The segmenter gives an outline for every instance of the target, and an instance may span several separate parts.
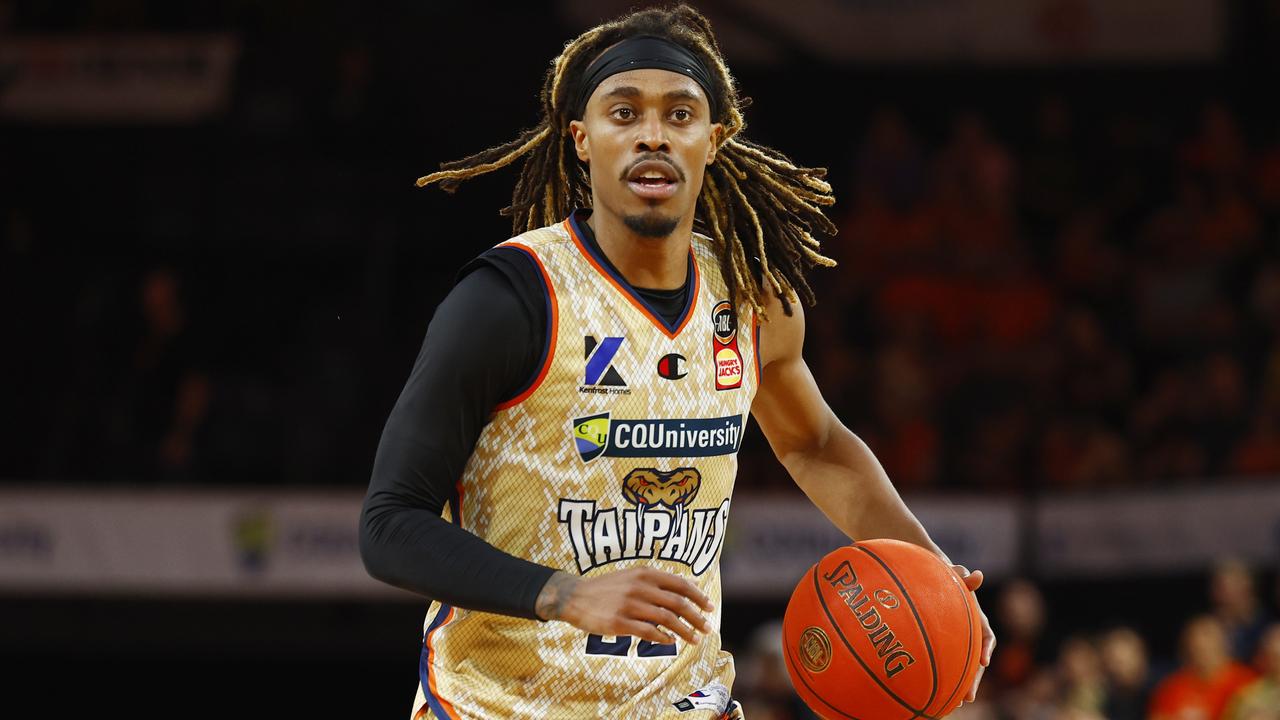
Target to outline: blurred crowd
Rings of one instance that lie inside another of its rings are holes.
[[[1046,95],[1031,114],[1030,131],[1018,144],[1005,141],[978,112],[959,112],[935,148],[915,131],[907,115],[890,106],[876,110],[860,143],[842,196],[847,200],[839,235],[826,245],[841,267],[815,274],[820,304],[809,315],[808,358],[828,399],[849,424],[868,441],[901,489],[952,487],[998,491],[1067,490],[1191,481],[1208,477],[1264,475],[1280,471],[1280,137],[1247,138],[1230,106],[1211,99],[1191,119],[1119,113],[1083,121],[1063,96]]]
[[[1194,118],[1157,119],[1120,113],[1082,127],[1067,99],[1051,94],[1040,101],[1028,140],[1006,143],[977,112],[958,112],[933,148],[900,111],[884,106],[873,114],[841,184],[840,233],[826,245],[841,267],[813,273],[820,304],[808,313],[807,355],[825,395],[842,418],[871,445],[900,488],[1027,492],[1192,481],[1208,477],[1268,475],[1280,468],[1280,142],[1248,139],[1228,104],[1208,101]],[[58,386],[31,399],[48,421],[26,471],[34,475],[206,480],[229,474],[288,482],[357,482],[420,334],[418,308],[398,324],[369,302],[395,303],[382,279],[394,276],[395,245],[383,242],[353,248],[367,256],[356,285],[355,324],[344,322],[341,298],[315,308],[296,290],[348,268],[341,253],[300,268],[269,267],[252,268],[240,281],[260,283],[250,295],[212,281],[179,246],[166,254],[177,259],[108,274],[106,264],[58,308],[65,330],[41,341],[78,344],[85,353],[37,371],[58,372]],[[21,267],[41,239],[29,216],[17,207],[8,214],[7,249]],[[742,487],[789,483],[769,462],[743,462]],[[743,449],[748,458],[768,456],[765,444],[753,439]],[[447,291],[447,277],[436,277],[433,293]]]
[[[1274,605],[1263,600],[1250,569],[1238,562],[1225,560],[1214,569],[1207,590],[1209,602],[1205,612],[1186,619],[1175,644],[1158,637],[1154,643],[1138,629],[1142,618],[1101,628],[1069,628],[1079,617],[1051,618],[1039,586],[1023,578],[1004,583],[988,612],[1000,643],[982,682],[977,700],[948,716],[960,720],[1280,720],[1280,581],[1276,583]],[[815,717],[793,693],[783,660],[781,622],[759,625],[745,647],[736,652],[739,675],[735,687],[750,720],[810,720]],[[1168,653],[1153,651],[1153,646],[1170,645]]]
[[[419,88],[422,33],[450,16],[414,4],[398,22],[341,1],[295,17],[295,9],[236,2],[180,11],[164,3],[30,3],[0,0],[0,33],[239,28],[236,74],[225,113],[190,127],[72,127],[7,124],[0,141],[0,289],[20,342],[51,352],[0,355],[0,373],[17,378],[8,401],[4,477],[164,482],[361,484],[381,428],[434,308],[463,262],[504,237],[506,223],[495,215],[514,180],[508,172],[456,196],[417,192],[410,181],[432,164],[507,138],[522,120],[496,108],[493,89],[462,72],[433,75],[433,89]],[[785,93],[800,80],[785,70],[746,68],[744,86],[780,98],[751,108],[753,138],[829,169],[840,203],[831,210],[841,231],[825,245],[840,267],[812,273],[819,304],[808,312],[807,357],[831,406],[872,447],[902,490],[958,489],[1013,493],[1167,483],[1280,472],[1280,141],[1273,114],[1259,111],[1243,78],[1215,98],[1204,81],[1178,98],[1130,83],[1188,78],[1178,68],[1110,77],[1054,92],[979,71],[977,85],[951,94],[937,80],[948,68],[926,71],[931,90],[914,99],[901,80],[866,78],[846,125],[803,134]],[[742,488],[790,485],[754,431],[743,448]],[[495,45],[534,42],[517,14],[485,30]],[[542,68],[494,61],[513,85],[535,87]],[[111,182],[77,183],[85,166],[110,168]],[[441,54],[470,50],[469,38],[437,37]],[[1241,24],[1237,46],[1270,57]],[[538,52],[558,50],[559,31],[537,36]],[[530,7],[528,21],[554,22]]]

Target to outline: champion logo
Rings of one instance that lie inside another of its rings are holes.
[[[685,357],[679,354],[672,353],[662,357],[658,362],[657,369],[659,375],[664,378],[670,380],[679,380],[687,375],[687,361]]]

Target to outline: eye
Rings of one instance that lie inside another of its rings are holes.
[[[678,122],[687,122],[692,119],[692,113],[688,109],[682,108],[672,111],[672,117]]]
[[[619,107],[612,111],[611,115],[621,120],[628,120],[633,118],[635,114],[631,108],[625,107]]]

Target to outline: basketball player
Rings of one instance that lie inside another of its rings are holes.
[[[432,320],[415,367],[384,429],[362,515],[361,554],[371,576],[430,597],[412,719],[505,720],[512,718],[742,718],[731,696],[734,662],[721,648],[719,555],[728,521],[737,450],[751,412],[782,463],[813,502],[850,538],[889,537],[911,541],[945,557],[901,500],[872,453],[828,409],[803,359],[803,302],[815,300],[802,271],[834,262],[821,255],[812,231],[835,232],[821,209],[834,201],[823,170],[798,167],[778,152],[746,141],[738,94],[706,19],[686,5],[668,10],[645,10],[590,30],[568,44],[548,72],[541,94],[542,122],[513,141],[456,162],[418,181],[452,190],[459,182],[525,159],[508,213],[518,234],[469,263]],[[978,588],[983,575],[956,567],[970,589]],[[984,621],[984,667],[995,641]]]

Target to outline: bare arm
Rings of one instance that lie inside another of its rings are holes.
[[[863,441],[842,424],[824,400],[800,352],[804,338],[804,315],[797,303],[792,317],[784,316],[779,305],[770,315],[772,320],[761,327],[762,381],[751,410],[778,458],[800,488],[835,525],[852,539],[883,537],[896,538],[925,547],[949,562],[902,500],[877,459]]]
[[[768,308],[770,320],[761,327],[761,382],[751,410],[774,452],[798,486],[834,525],[854,540],[870,538],[895,538],[925,547],[954,567],[971,591],[981,586],[982,574],[954,565],[933,540],[903,501],[871,449],[838,419],[822,396],[801,353],[804,339],[804,319],[802,307],[794,303],[792,316],[785,315],[779,301],[772,297]],[[984,642],[981,664],[987,666],[996,639],[983,615]],[[982,672],[966,699],[972,701]]]

